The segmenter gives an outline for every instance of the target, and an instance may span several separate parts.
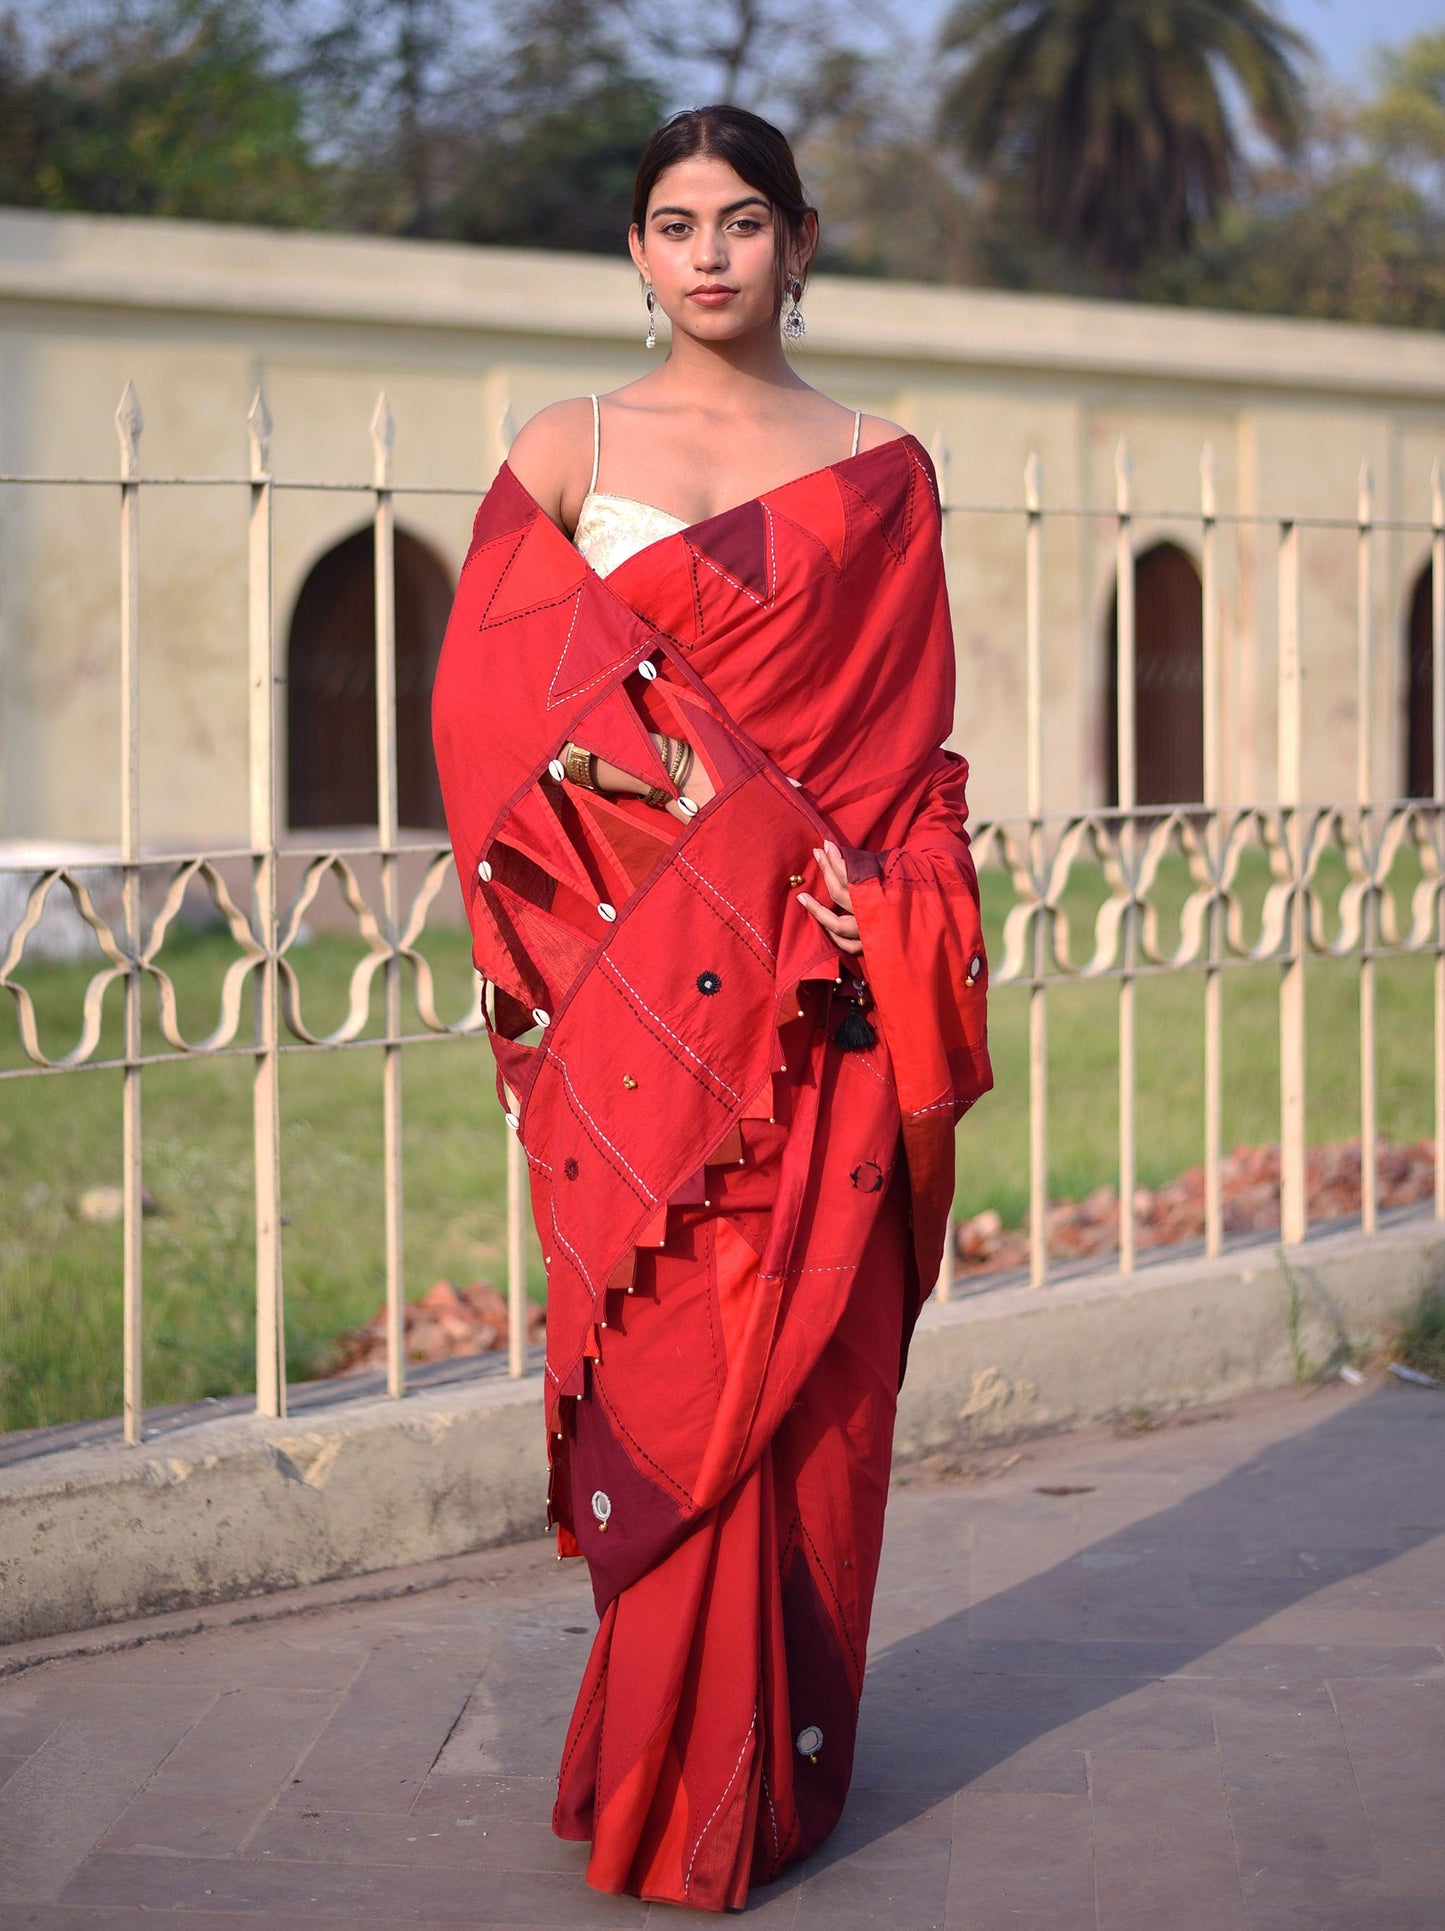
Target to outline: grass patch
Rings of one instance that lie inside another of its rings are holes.
[[[74,1209],[87,1186],[120,1181],[120,1074],[109,1071],[13,1080],[0,1086],[0,1427],[29,1427],[117,1412],[120,1403],[121,1231],[84,1223]],[[144,1222],[145,1401],[157,1406],[254,1386],[250,1065],[244,1056],[153,1066],[144,1075],[145,1184],[160,1210]],[[287,1372],[299,1380],[317,1373],[338,1333],[367,1319],[383,1300],[381,1052],[367,1045],[330,1053],[286,1053],[281,1078]],[[481,1038],[420,1045],[404,1052],[405,1250],[409,1296],[444,1275],[460,1283],[505,1277],[505,1142],[488,1047]],[[1065,985],[1049,992],[1050,1191],[1079,1198],[1117,1174],[1117,988],[1107,982]],[[1139,1183],[1155,1187],[1202,1157],[1203,981],[1193,972],[1142,980],[1138,986]],[[1028,1200],[1028,993],[999,987],[990,1006],[996,1089],[962,1124],[957,1142],[960,1214],[995,1207],[1009,1226],[1021,1223]],[[1278,1139],[1277,971],[1232,967],[1224,980],[1225,1144]],[[1425,958],[1383,960],[1378,972],[1381,1132],[1408,1141],[1431,1131],[1431,965]],[[1357,968],[1324,958],[1308,965],[1310,1139],[1346,1139],[1358,1130]],[[225,935],[179,932],[165,948],[189,1038],[210,1030],[231,945]],[[295,955],[308,1025],[319,1031],[340,1023],[359,943],[321,934]],[[36,964],[26,975],[47,1050],[64,1051],[77,1037],[88,966]],[[465,1011],[471,978],[465,936],[439,929],[426,938],[444,1012]],[[1067,901],[1076,959],[1092,951],[1092,919],[1106,889],[1096,867],[1077,867]],[[1188,877],[1176,862],[1156,887],[1163,944],[1172,943]],[[990,956],[998,961],[1009,887],[994,873],[983,884]],[[23,1064],[12,1008],[0,1008],[0,1066]],[[1262,865],[1247,870],[1241,893],[1249,930],[1266,882]],[[119,1049],[119,987],[108,995],[102,1055]],[[542,1293],[541,1256],[530,1241],[530,1289]],[[163,1045],[151,1012],[146,1045]]]
[[[1445,1382],[1445,1292],[1434,1286],[1423,1293],[1412,1311],[1391,1337],[1390,1357]]]

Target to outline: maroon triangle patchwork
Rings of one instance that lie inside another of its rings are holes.
[[[508,468],[503,466],[484,496],[474,521],[472,541],[468,553],[468,557],[488,542],[506,535],[522,531],[541,513],[535,501],[521,486]],[[487,538],[479,540],[476,532],[484,520],[487,525]]]
[[[593,579],[583,578],[566,614],[566,629],[557,664],[547,687],[548,711],[595,688],[638,651],[638,636],[631,625],[617,622],[614,609]]]
[[[688,534],[688,541],[698,556],[762,603],[771,603],[776,591],[775,544],[770,512],[762,500],[754,499],[697,526]]]
[[[501,1075],[516,1095],[519,1111],[524,1106],[545,1057],[543,1051],[535,1045],[525,1045],[494,1032],[490,1036],[490,1041]]]
[[[878,459],[870,469],[866,488],[838,474],[837,480],[845,502],[853,508],[866,510],[876,519],[886,542],[901,562],[906,555],[912,531],[913,507],[914,461],[900,438],[871,452]]]

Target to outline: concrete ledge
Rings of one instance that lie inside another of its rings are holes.
[[[546,1477],[539,1374],[520,1382],[493,1376],[396,1401],[362,1399],[287,1422],[245,1416],[206,1421],[135,1448],[107,1444],[67,1450],[0,1471],[0,1643],[341,1577],[357,1576],[534,1536],[543,1528]]]
[[[1138,1412],[1193,1406],[1293,1383],[1297,1356],[1305,1373],[1315,1373],[1351,1348],[1371,1351],[1426,1288],[1445,1282],[1445,1224],[1412,1214],[1368,1238],[1354,1231],[1319,1236],[1286,1252],[1287,1272],[1277,1244],[1243,1247],[1220,1258],[1152,1263],[1133,1276],[1101,1275],[1041,1290],[1022,1286],[925,1309],[915,1337],[898,1418],[894,1456],[906,1460],[942,1449],[1002,1441]]]
[[[517,1382],[488,1377],[394,1401],[363,1399],[281,1423],[236,1416],[202,1421],[131,1450],[112,1445],[71,1448],[0,1470],[0,1642],[11,1642],[444,1558],[537,1535],[542,1525],[546,1476],[539,1374]],[[1316,1369],[1347,1345],[1369,1349],[1427,1286],[1445,1280],[1445,1225],[1413,1217],[1367,1240],[1354,1232],[1321,1237],[1289,1253],[1299,1312],[1291,1319],[1291,1286],[1274,1247],[1245,1248],[1221,1260],[1154,1264],[1130,1279],[1108,1274],[1043,1290],[1004,1288],[925,1310],[915,1338],[896,1428],[899,1460],[1150,1410],[1192,1406],[1291,1383],[1297,1354]]]

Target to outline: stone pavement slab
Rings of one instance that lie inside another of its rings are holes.
[[[817,1856],[749,1900],[751,1923],[813,1931],[1441,1931],[1445,1924],[1445,1395],[1378,1382],[1246,1398],[1222,1410],[1128,1433],[1103,1428],[897,1473],[890,1505],[851,1799],[837,1833]],[[560,1742],[595,1621],[585,1571],[538,1541],[382,1580],[377,1600],[347,1600],[336,1586],[195,1615],[97,1632],[50,1661],[0,1652],[1,1931],[291,1931],[684,1925],[699,1915],[588,1890],[583,1847],[555,1840],[548,1828]]]

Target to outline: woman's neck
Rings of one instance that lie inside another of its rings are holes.
[[[675,331],[667,359],[656,375],[657,389],[673,392],[719,415],[746,413],[760,404],[766,393],[784,389],[800,390],[810,387],[789,363],[775,329],[770,328],[750,336],[718,344],[702,342],[681,331]]]

